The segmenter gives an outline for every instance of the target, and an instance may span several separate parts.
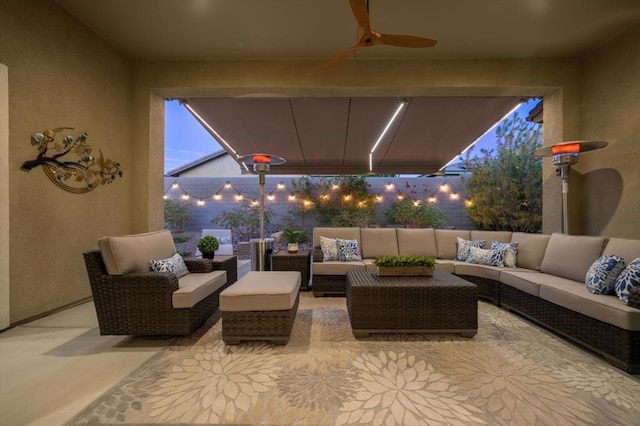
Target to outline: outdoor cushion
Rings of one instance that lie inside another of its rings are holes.
[[[472,245],[469,248],[469,254],[466,260],[466,262],[474,264],[488,265],[493,266],[502,266],[504,261],[504,250],[495,250],[478,248]]]
[[[632,260],[640,257],[640,239],[636,239],[610,238],[607,242],[605,247],[603,250],[602,255],[608,256],[615,255],[622,257],[627,265],[632,262]]]
[[[208,273],[197,273],[189,274],[180,278],[178,282],[179,289],[173,292],[172,297],[172,306],[177,309],[186,308],[190,308],[222,287],[227,281],[227,276],[226,271],[219,270]]]
[[[540,288],[542,284],[553,284],[558,278],[551,275],[543,274],[530,270],[508,270],[502,269],[500,276],[500,282],[503,284],[535,296],[539,296]],[[564,280],[562,277],[560,280]]]
[[[460,262],[452,260],[453,259],[436,259],[436,263],[435,268],[436,271],[441,271],[446,272],[453,273],[455,272],[456,264],[460,263]]]
[[[153,259],[151,261],[152,270],[156,272],[169,272],[175,274],[177,278],[179,278],[190,273],[181,255],[177,253],[170,258],[157,260]]]
[[[520,232],[513,232],[511,242],[518,242],[518,252],[516,258],[516,266],[522,268],[534,270],[539,270],[551,235],[541,234],[532,234]]]
[[[402,256],[409,255],[421,255],[435,258],[438,256],[438,252],[436,244],[435,231],[433,228],[397,228],[398,254]]]
[[[464,275],[489,279],[499,282],[500,274],[503,269],[502,267],[485,265],[480,264],[476,264],[465,262],[454,262],[455,272],[456,275]]]
[[[489,231],[475,230],[471,230],[470,240],[475,241],[481,240],[492,241],[497,241],[502,243],[506,243],[511,242],[512,236],[512,231]]]
[[[323,261],[334,261],[339,260],[339,255],[338,244],[336,238],[328,238],[320,235],[320,247],[323,254]]]
[[[398,242],[396,234],[396,229],[392,228],[361,228],[361,244],[360,246],[362,258],[373,258],[381,256],[398,256]]]
[[[363,271],[366,270],[366,264],[362,261],[355,261],[349,262],[331,261],[325,262],[315,262],[313,265],[313,275],[346,275],[347,270],[359,270]]]
[[[131,235],[104,237],[99,239],[98,243],[107,271],[111,275],[120,275],[135,272],[140,273],[149,272],[151,268],[150,260],[155,259],[163,259],[168,258],[177,253],[170,230],[162,230],[160,231]]]
[[[616,326],[625,330],[640,331],[640,310],[626,305],[612,295],[596,295],[589,292],[586,288],[584,284],[568,281],[550,286],[542,286],[540,290],[540,297],[550,302],[606,323]]]
[[[504,252],[503,266],[512,268],[516,267],[516,262],[517,254],[519,243],[517,242],[503,243],[495,241],[492,241],[490,248],[492,250],[500,250]]]
[[[585,283],[588,290],[592,293],[606,295],[615,293],[615,283],[618,276],[625,269],[625,262],[621,257],[613,255],[615,256],[602,256],[597,259],[588,270],[585,279]]]
[[[616,280],[615,285],[615,291],[618,298],[623,302],[628,303],[629,294],[634,287],[640,286],[640,258],[637,258],[632,261],[627,266],[620,274]]]
[[[455,230],[435,229],[435,233],[437,248],[437,259],[453,259],[456,257],[457,249],[456,238],[458,237],[469,240],[470,238],[470,230]]]
[[[320,247],[320,236],[323,236],[329,238],[356,239],[360,244],[360,228],[356,227],[315,227],[313,230],[313,247]]]
[[[221,292],[220,297],[220,311],[227,312],[270,311],[284,311],[292,308],[297,298],[301,282],[301,273],[297,271],[251,271]]]
[[[358,261],[362,260],[358,243],[358,240],[349,240],[337,238],[339,256],[339,260],[343,262]]]
[[[582,236],[576,236],[557,233],[553,233],[549,240],[540,269],[539,271],[570,279],[583,283],[587,272],[589,268],[600,255],[605,239],[604,237]]]
[[[456,237],[457,249],[455,260],[466,261],[470,254],[470,250],[472,247],[481,249],[484,248],[485,240],[472,241],[468,240],[458,237]]]

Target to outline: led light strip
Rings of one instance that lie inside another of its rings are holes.
[[[185,106],[198,121],[215,137],[217,141],[223,144],[232,152],[235,157],[235,160],[239,162],[240,156],[230,144],[211,126],[184,100],[181,100],[180,103]],[[241,165],[249,172],[248,166],[245,164],[240,162]]]
[[[506,114],[492,126],[473,142],[468,146],[461,152],[455,156],[447,163],[439,169],[439,172],[443,170],[452,163],[460,156],[464,154],[467,151],[481,139],[490,132],[505,119],[517,110],[522,104],[522,102],[520,102],[511,110]]]
[[[393,115],[381,133],[374,145],[370,151],[369,156],[369,172],[373,171],[373,154],[379,144],[395,120],[402,109],[407,105],[408,102],[405,98],[398,107]]]

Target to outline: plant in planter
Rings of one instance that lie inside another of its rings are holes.
[[[283,233],[284,237],[288,240],[288,249],[289,253],[298,253],[298,245],[304,233],[302,230],[297,230],[289,228],[284,228]]]
[[[197,245],[198,249],[202,252],[202,258],[213,259],[215,251],[219,249],[219,243],[217,238],[213,236],[204,236],[198,241]]]
[[[406,255],[404,256],[384,256],[375,258],[374,262],[377,267],[379,276],[402,276],[421,275],[428,276],[432,275],[435,267],[435,258],[419,255]]]

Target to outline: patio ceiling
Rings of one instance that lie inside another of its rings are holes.
[[[318,66],[357,41],[358,28],[347,0],[245,0],[241,1],[201,0],[54,0],[130,59],[183,61],[192,60],[234,60],[255,59],[316,60]],[[413,35],[438,39],[436,47],[414,49],[379,45],[360,49],[335,68],[372,59],[440,58],[453,59],[527,58],[575,58],[587,54],[621,33],[640,23],[640,0],[517,0],[369,0],[371,28],[384,33]],[[383,97],[368,93],[362,97],[345,97],[221,98],[205,99],[205,95],[186,100],[230,143],[240,156],[256,152],[267,152],[287,158],[287,164],[278,167],[279,173],[365,173],[369,171],[369,151],[402,98],[397,96]],[[439,97],[412,97],[374,154],[374,173],[433,173],[465,148],[513,107],[520,100],[515,97],[450,97],[448,92]],[[509,92],[509,96],[523,95]]]
[[[510,97],[490,98],[480,97],[355,98],[230,98],[186,99],[186,103],[205,121],[240,155],[255,153],[267,153],[284,157],[288,162],[273,168],[273,173],[292,174],[382,174],[405,173],[429,174],[435,173],[517,105],[521,99]],[[370,170],[370,154],[376,142],[394,114],[403,103],[404,105],[374,151]]]

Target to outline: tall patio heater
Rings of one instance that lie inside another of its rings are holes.
[[[260,205],[260,238],[250,239],[251,261],[252,271],[266,271],[271,270],[271,258],[273,247],[273,238],[264,239],[264,195],[265,175],[270,169],[270,165],[279,165],[283,164],[287,161],[280,157],[268,154],[253,154],[240,157],[240,161],[245,164],[253,166],[253,171],[258,173],[259,177],[260,193]]]
[[[562,229],[562,233],[568,234],[569,229],[568,208],[569,178],[571,165],[578,163],[579,154],[601,149],[607,146],[609,142],[599,141],[572,141],[570,142],[565,142],[542,148],[532,151],[530,155],[537,157],[552,156],[554,165],[556,166],[556,174],[561,178],[562,184],[562,212],[563,216]]]

